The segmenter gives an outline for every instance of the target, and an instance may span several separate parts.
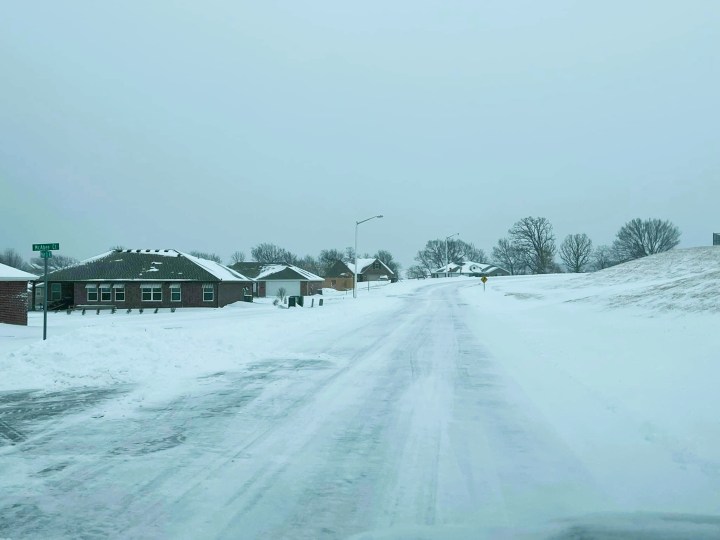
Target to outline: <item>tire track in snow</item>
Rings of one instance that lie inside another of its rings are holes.
[[[369,351],[380,346],[397,328],[383,320],[374,322],[368,332],[373,337],[359,349],[353,348],[348,349],[339,343],[328,352],[331,356],[350,355],[348,363],[329,375],[306,385],[301,394],[291,396],[283,401],[273,415],[276,422],[258,424],[241,438],[241,446],[235,448],[229,453],[224,453],[197,469],[195,475],[187,478],[187,482],[177,487],[178,492],[167,499],[165,505],[174,516],[187,513],[177,508],[187,508],[189,513],[197,512],[197,500],[209,491],[207,486],[218,480],[221,485],[217,489],[221,491],[227,484],[228,471],[236,470],[238,462],[243,466],[252,465],[255,472],[238,485],[232,488],[222,507],[244,505],[246,512],[252,510],[287,467],[289,463],[262,456],[265,461],[261,464],[256,462],[254,453],[268,438],[277,437],[279,432],[283,438],[293,439],[282,433],[301,430],[295,435],[300,442],[306,427],[301,424],[293,425],[295,418],[302,415],[304,408],[311,405],[316,395],[332,385],[349,371],[358,369],[360,360]],[[146,529],[161,525],[164,516],[148,516],[129,530],[137,534]],[[136,494],[136,503],[151,494],[158,486],[148,485]],[[205,524],[191,525],[189,530],[204,531]],[[392,313],[387,318],[402,318],[402,314]],[[225,518],[212,519],[214,527]],[[211,513],[217,509],[214,503],[206,512]],[[248,410],[244,412],[248,417],[254,411]],[[328,414],[319,410],[318,414]],[[271,453],[278,450],[270,449]]]

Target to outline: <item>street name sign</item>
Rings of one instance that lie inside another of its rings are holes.
[[[44,243],[40,244],[33,244],[32,247],[33,251],[40,251],[40,256],[44,261],[44,290],[43,313],[43,340],[47,340],[47,325],[48,291],[48,259],[52,257],[52,250],[59,250],[59,243]]]
[[[44,244],[33,244],[32,247],[33,251],[42,251],[59,250],[59,243],[46,243]]]

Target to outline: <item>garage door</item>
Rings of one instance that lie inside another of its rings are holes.
[[[300,296],[300,281],[276,281],[266,281],[266,297],[275,297],[277,293],[280,288],[284,288],[287,296]]]

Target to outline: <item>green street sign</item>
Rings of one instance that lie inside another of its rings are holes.
[[[43,244],[33,244],[32,248],[34,252],[35,251],[42,251],[59,250],[59,243],[47,243]]]
[[[40,252],[40,257],[43,259],[47,259],[52,258],[52,252],[50,251],[45,250]]]

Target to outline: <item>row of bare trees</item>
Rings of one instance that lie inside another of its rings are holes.
[[[602,245],[594,249],[591,239],[584,233],[569,234],[557,250],[555,237],[551,223],[545,217],[527,217],[516,222],[510,230],[507,238],[500,239],[492,251],[493,261],[513,274],[530,273],[537,274],[562,271],[554,259],[556,251],[568,272],[583,272],[589,270],[600,270],[620,263],[669,250],[678,245],[680,238],[680,230],[671,221],[656,219],[633,219],[622,226],[618,232],[612,246]]]
[[[45,259],[38,257],[34,257],[27,261],[23,258],[17,250],[9,248],[0,253],[0,263],[31,273],[37,274],[44,270]],[[48,270],[53,271],[69,267],[80,262],[72,257],[56,254],[51,258],[47,260]]]
[[[323,249],[317,256],[307,255],[300,257],[288,250],[271,243],[261,243],[251,248],[251,261],[265,263],[279,263],[292,264],[321,276],[325,276],[330,268],[339,260],[349,264],[355,260],[355,253],[353,247],[348,247],[343,250],[339,249]],[[358,255],[365,258],[375,257],[385,263],[399,278],[401,268],[400,264],[388,250],[380,249],[373,256],[368,253]],[[236,252],[231,263],[244,262],[245,258],[243,252]]]
[[[680,230],[669,221],[657,219],[633,219],[622,226],[618,232],[612,246],[602,245],[594,248],[592,240],[584,232],[567,235],[558,248],[552,225],[547,218],[529,216],[519,220],[509,229],[507,237],[500,239],[492,250],[492,255],[489,261],[482,250],[469,243],[458,240],[431,240],[415,257],[416,264],[408,269],[408,278],[425,277],[448,262],[457,263],[465,261],[491,262],[505,269],[511,274],[540,274],[564,271],[555,259],[557,255],[567,271],[577,273],[592,270],[600,270],[626,261],[669,250],[678,245],[680,237]]]
[[[529,216],[519,220],[509,229],[507,238],[501,238],[493,249],[490,261],[502,267],[512,274],[540,274],[563,271],[554,258],[557,254],[568,272],[583,272],[589,270],[600,270],[620,263],[669,250],[678,245],[681,232],[671,221],[656,219],[632,219],[620,228],[612,245],[602,245],[594,248],[591,239],[584,233],[569,234],[558,247],[552,225],[547,218]],[[410,278],[425,277],[448,262],[457,263],[464,261],[489,262],[484,252],[470,243],[457,239],[437,240],[428,241],[415,257],[416,264],[410,267],[407,273]],[[294,264],[321,276],[327,275],[328,269],[338,260],[351,263],[355,257],[353,248],[321,250],[317,257],[310,255],[299,257],[290,251],[271,243],[260,243],[251,249],[252,260],[257,262]],[[15,249],[5,249],[0,255],[0,263],[31,272],[37,272],[45,264],[41,258],[33,258],[28,264]],[[48,262],[49,270],[58,270],[78,263],[76,258],[55,254]],[[379,250],[374,254],[399,277],[401,266],[388,250]],[[222,259],[215,253],[192,251],[192,255],[221,263]],[[239,250],[232,254],[230,264],[245,262],[245,254]]]

